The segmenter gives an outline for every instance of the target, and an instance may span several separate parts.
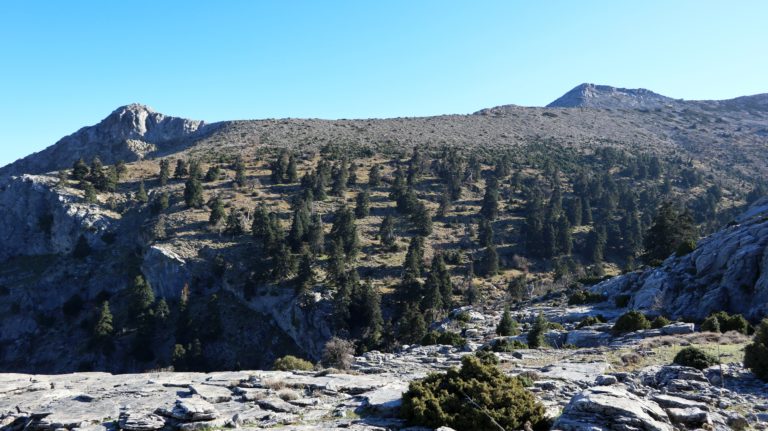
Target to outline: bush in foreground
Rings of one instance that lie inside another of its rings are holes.
[[[518,379],[504,375],[494,364],[474,356],[464,356],[461,369],[452,369],[444,374],[432,374],[424,379],[410,383],[408,391],[404,394],[401,412],[402,417],[413,424],[435,428],[446,426],[465,431],[476,431],[498,429],[522,429],[528,422],[536,429],[546,429],[548,425],[545,416],[545,409]]]
[[[308,371],[313,369],[314,365],[310,362],[306,360],[290,355],[286,355],[286,356],[279,358],[274,362],[273,367],[274,370],[283,371],[292,371],[296,370],[301,371]]]
[[[745,367],[749,368],[757,377],[764,381],[768,381],[768,319],[764,319],[760,324],[757,329],[752,343],[746,346],[745,350],[744,363]]]
[[[354,345],[351,341],[346,340],[336,337],[332,337],[326,344],[322,356],[322,366],[344,370],[348,369],[353,361]]]
[[[619,317],[613,327],[613,332],[620,334],[627,333],[651,328],[651,324],[645,316],[640,311],[632,310]]]
[[[675,364],[694,368],[702,370],[718,363],[718,359],[712,355],[708,354],[700,349],[693,347],[685,347],[674,357],[673,362]]]

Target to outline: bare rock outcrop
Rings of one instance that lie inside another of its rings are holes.
[[[619,295],[630,295],[629,307],[635,309],[658,310],[669,316],[702,319],[714,312],[722,310],[742,314],[749,319],[756,320],[768,315],[768,198],[755,203],[747,212],[725,228],[700,241],[695,250],[684,256],[672,255],[659,267],[632,273],[608,280],[593,287],[593,291],[603,293],[611,297]]]
[[[56,189],[57,180],[46,176],[24,175],[12,179],[0,188],[0,240],[4,246],[0,248],[0,260],[22,255],[65,254],[72,251],[82,234],[92,248],[98,248],[104,245],[103,235],[108,232],[114,222],[119,216],[99,206],[81,203],[79,198],[70,192]]]

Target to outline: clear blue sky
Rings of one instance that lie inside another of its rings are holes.
[[[133,102],[146,103],[162,113],[209,121],[285,117],[356,118],[466,113],[499,104],[545,105],[581,82],[648,88],[671,97],[691,99],[726,98],[768,91],[768,1],[643,0],[639,1],[409,1],[213,1],[67,1],[7,0],[0,6],[0,166],[40,149],[83,126],[96,123],[116,107]]]

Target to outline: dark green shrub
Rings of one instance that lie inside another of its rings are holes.
[[[702,370],[718,363],[718,359],[715,357],[695,347],[685,347],[674,357],[673,362],[675,364],[694,368]]]
[[[434,345],[438,344],[443,345],[450,345],[456,347],[461,347],[465,345],[466,341],[460,334],[449,331],[441,332],[435,331],[431,331],[425,335],[421,343],[423,345]]]
[[[632,310],[619,317],[613,327],[613,331],[616,333],[627,333],[650,328],[651,324],[643,314],[636,310]]]
[[[619,308],[623,308],[627,307],[632,296],[628,295],[618,295],[614,298],[615,305]]]
[[[505,307],[504,312],[500,321],[496,329],[496,334],[500,336],[508,336],[515,335],[519,334],[517,322],[512,318],[508,307]]]
[[[455,316],[455,320],[466,323],[470,321],[470,315],[468,312],[464,311],[462,311]]]
[[[739,314],[730,315],[724,311],[711,314],[700,326],[701,331],[712,332],[722,332],[735,331],[744,334],[749,334],[751,328],[748,321],[743,316]]]
[[[588,291],[582,289],[575,292],[569,297],[568,302],[569,305],[580,305],[585,304],[598,303],[604,301],[605,297],[601,294],[597,293],[592,293]]]
[[[759,378],[768,382],[768,319],[764,319],[759,325],[757,329],[752,343],[745,347],[744,366],[748,368]]]
[[[492,341],[490,345],[490,349],[494,352],[509,352],[522,349],[526,349],[529,347],[527,345],[517,340],[511,340],[506,338],[503,338]]]
[[[704,320],[699,329],[704,332],[711,332],[720,333],[721,331],[720,324],[718,319],[715,315],[711,315]]]
[[[280,358],[276,359],[273,365],[273,370],[286,371],[292,371],[296,370],[303,371],[313,370],[314,366],[311,362],[291,355],[287,355]]]
[[[499,428],[495,423],[506,429],[522,429],[528,421],[537,429],[546,429],[545,409],[523,385],[519,379],[504,375],[496,366],[485,363],[479,358],[474,356],[465,356],[462,360],[462,367],[458,370],[453,368],[444,374],[432,374],[424,379],[412,382],[403,397],[401,416],[412,424],[435,428],[446,426],[465,431],[482,431]]]
[[[580,329],[584,327],[591,326],[600,323],[604,323],[606,322],[605,318],[601,315],[598,315],[594,316],[588,316],[578,323],[576,329]]]
[[[544,314],[539,313],[533,324],[531,329],[527,335],[527,343],[530,349],[536,349],[542,347],[546,345],[545,337],[545,333],[548,328],[550,324],[543,315]]]
[[[663,316],[657,316],[653,321],[651,325],[651,328],[655,329],[659,329],[670,324],[671,322],[669,319]]]

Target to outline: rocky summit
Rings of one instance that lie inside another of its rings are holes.
[[[721,101],[680,101],[645,90],[583,84],[543,109],[510,105],[484,109],[470,115],[356,120],[274,119],[208,123],[164,115],[140,104],[127,105],[45,149],[0,169],[0,430],[176,430],[245,429],[458,430],[743,430],[768,428],[768,216],[768,105],[764,94]]]

